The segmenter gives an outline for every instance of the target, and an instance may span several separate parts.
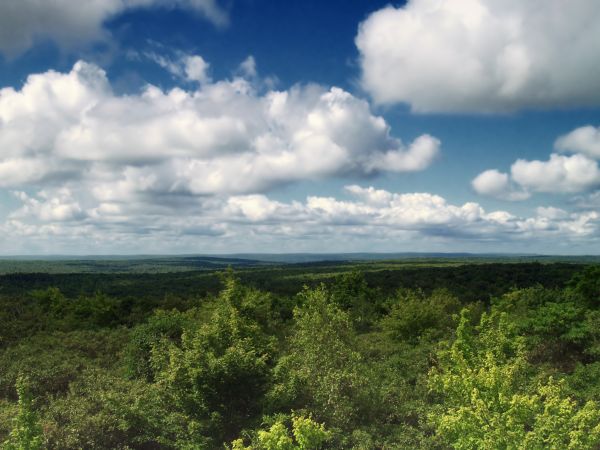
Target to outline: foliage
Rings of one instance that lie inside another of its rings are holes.
[[[75,380],[85,368],[98,367],[109,367],[115,363],[115,356],[121,349],[127,338],[127,330],[117,329],[97,331],[81,331],[41,333],[23,339],[14,345],[0,351],[0,398],[13,399],[17,397],[14,387],[19,375],[26,374],[28,378],[29,388],[35,397],[44,397],[50,394],[58,394],[68,390],[69,383]]]
[[[126,371],[127,375],[132,378],[142,378],[150,381],[154,380],[155,375],[151,365],[151,357],[152,349],[159,344],[165,341],[180,342],[184,327],[193,325],[196,310],[190,310],[185,313],[174,310],[170,311],[156,310],[153,315],[148,318],[146,322],[135,327],[131,331],[130,338],[125,350],[124,359]]]
[[[300,295],[303,306],[294,310],[295,324],[294,332],[290,339],[289,353],[281,358],[275,370],[275,375],[278,381],[270,393],[270,397],[275,405],[284,408],[303,407],[314,413],[315,417],[334,427],[346,428],[364,414],[369,402],[369,383],[362,357],[357,351],[353,328],[349,315],[341,310],[331,301],[328,291],[323,285],[315,289],[305,289]]]
[[[169,261],[146,261],[155,273],[137,273],[141,264],[124,271],[128,262],[90,264],[90,273],[0,275],[0,442],[9,448],[112,449],[163,449],[247,448],[445,449],[450,448],[592,448],[599,443],[600,305],[597,300],[598,268],[572,264],[506,263],[427,260],[253,266],[217,275],[209,270],[181,271],[180,259]],[[203,269],[212,261],[185,261]],[[163,273],[168,265],[177,272]]]
[[[16,387],[18,395],[18,405],[17,414],[14,420],[14,424],[8,440],[4,443],[3,448],[7,450],[38,450],[43,448],[43,442],[42,429],[39,422],[39,418],[34,409],[34,402],[25,377],[21,376],[17,379]]]
[[[455,327],[454,315],[459,312],[461,305],[457,298],[443,290],[435,290],[431,296],[427,296],[421,291],[404,291],[398,292],[390,312],[382,321],[381,326],[393,339],[400,341],[410,341],[414,343],[421,339],[435,339],[445,335]]]
[[[530,360],[539,363],[548,363],[563,371],[571,371],[579,360],[588,360],[600,354],[600,311],[587,308],[581,298],[570,289],[563,290],[549,289],[538,286],[526,289],[514,291],[494,300],[494,305],[497,310],[506,312],[517,333],[524,336],[530,349]]]
[[[569,395],[582,401],[589,399],[600,402],[600,383],[597,382],[600,380],[600,361],[596,361],[586,364],[578,363],[570,374],[565,377],[567,383]]]
[[[161,345],[153,347],[152,362],[158,385],[168,394],[168,399],[187,419],[192,441],[198,435],[221,442],[237,435],[242,428],[253,420],[258,410],[261,398],[267,387],[270,363],[274,349],[274,341],[264,334],[257,323],[243,316],[233,303],[230,290],[226,289],[218,300],[218,304],[210,320],[206,323],[184,330],[180,345],[163,340]]]
[[[330,290],[331,301],[341,309],[348,312],[353,323],[356,329],[363,332],[369,329],[373,322],[377,319],[377,315],[382,306],[376,299],[380,298],[375,289],[368,286],[364,273],[354,270],[337,277],[332,284]]]
[[[84,372],[75,382],[71,383],[68,393],[55,399],[46,409],[43,420],[46,436],[50,448],[71,449],[96,449],[113,448],[118,449],[130,446],[151,448],[161,444],[168,448],[173,448],[183,424],[173,419],[170,409],[163,402],[160,391],[155,387],[138,380],[128,380],[106,370],[92,369]]]
[[[564,384],[552,380],[534,382],[530,376],[531,368],[526,359],[525,339],[516,335],[506,313],[484,314],[478,327],[473,327],[469,324],[468,311],[463,309],[455,340],[449,349],[440,353],[439,366],[431,370],[430,385],[432,389],[442,395],[443,401],[437,411],[431,413],[431,418],[442,438],[451,446],[458,449],[489,448],[591,448],[600,443],[600,410],[595,402],[587,402],[582,408],[564,393]]]
[[[313,421],[310,417],[292,416],[292,433],[290,434],[285,424],[281,421],[277,421],[267,430],[259,430],[256,436],[255,443],[248,447],[244,446],[242,439],[238,439],[232,442],[232,450],[320,450],[330,438],[330,434],[323,425]]]
[[[600,306],[600,265],[590,266],[575,275],[569,283],[569,286],[575,294],[580,296],[587,306],[592,308]]]

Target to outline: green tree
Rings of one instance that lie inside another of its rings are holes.
[[[540,286],[531,288],[516,290],[494,300],[495,309],[506,312],[517,334],[524,336],[530,349],[530,360],[538,362],[549,362],[557,368],[572,367],[583,352],[588,352],[587,348],[591,347],[600,335],[594,319],[594,311],[587,310],[584,304],[569,290],[547,289]]]
[[[152,361],[157,382],[165,391],[168,399],[188,420],[191,441],[195,442],[200,436],[212,439],[212,445],[231,440],[244,427],[256,419],[263,394],[266,390],[275,341],[264,334],[257,323],[241,315],[226,290],[219,298],[217,306],[208,322],[184,331],[179,345],[170,341],[163,341],[163,345],[153,346]]]
[[[0,396],[9,399],[16,399],[14,388],[19,374],[27,374],[28,388],[35,397],[40,399],[61,394],[68,390],[69,384],[77,378],[85,368],[98,367],[113,367],[118,361],[116,355],[120,352],[128,337],[128,330],[119,328],[110,330],[61,332],[40,333],[22,339],[18,342],[4,349],[0,349]]]
[[[39,290],[35,290],[30,293],[30,295],[34,301],[44,314],[58,315],[63,314],[68,305],[68,303],[65,297],[59,289],[55,287],[48,287],[47,289]]]
[[[18,395],[18,410],[17,415],[14,420],[14,424],[8,440],[4,443],[3,448],[7,450],[38,450],[43,448],[43,436],[41,427],[38,416],[34,409],[34,400],[28,386],[27,379],[20,375],[16,384],[16,388]]]
[[[362,331],[368,330],[370,326],[375,319],[379,308],[377,291],[369,287],[363,273],[357,270],[352,271],[338,276],[332,284],[330,288],[331,301],[344,311],[348,312],[353,323],[356,329]]]
[[[133,328],[129,341],[125,349],[125,365],[127,375],[132,378],[143,378],[149,381],[154,381],[154,374],[151,364],[151,357],[152,349],[162,341],[167,340],[178,343],[185,327],[189,327],[194,323],[193,316],[194,311],[192,310],[182,313],[176,310],[169,311],[157,310],[146,322]]]
[[[446,290],[436,290],[428,297],[421,291],[412,291],[402,290],[397,293],[395,301],[390,312],[381,322],[382,329],[391,337],[396,340],[414,343],[424,339],[434,340],[446,335],[453,330],[456,325],[454,315],[460,311],[460,301]]]
[[[292,416],[292,431],[291,435],[285,424],[281,421],[277,421],[267,430],[262,430],[258,431],[254,443],[248,447],[244,446],[242,439],[238,439],[232,442],[232,450],[317,450],[322,449],[324,445],[330,438],[331,433],[326,430],[323,424],[319,424],[309,417]]]
[[[100,369],[91,369],[83,372],[81,376],[71,383],[66,394],[54,398],[44,409],[43,421],[48,447],[63,450],[90,449],[167,448],[176,448],[178,440],[185,437],[186,418],[176,414],[171,405],[165,402],[160,388],[141,379],[125,379],[116,371]]]
[[[278,382],[268,396],[279,410],[307,408],[319,419],[331,426],[347,429],[366,413],[371,400],[367,369],[357,348],[356,338],[349,315],[333,303],[326,288],[322,285],[314,289],[305,289],[301,294],[303,306],[294,310],[295,324],[294,332],[290,339],[289,353],[281,358],[276,369],[276,375]]]
[[[478,328],[470,325],[467,310],[463,310],[454,341],[449,349],[440,353],[438,366],[430,372],[430,388],[441,396],[443,403],[430,416],[439,434],[449,446],[459,449],[494,448],[592,448],[600,443],[600,411],[596,403],[588,402],[582,407],[566,395],[563,383],[552,380],[532,382],[532,367],[527,363],[524,339],[516,334],[505,313],[483,314]]]
[[[569,283],[569,286],[573,292],[581,298],[586,305],[593,308],[600,306],[600,266],[596,265],[587,267],[585,270],[575,275]]]

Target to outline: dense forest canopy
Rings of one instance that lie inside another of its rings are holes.
[[[294,449],[599,448],[600,437],[600,266],[558,263],[422,264],[418,266],[368,265],[334,263],[203,272],[104,274],[7,274],[0,277],[0,443],[7,449]]]

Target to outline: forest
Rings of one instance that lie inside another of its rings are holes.
[[[0,276],[0,447],[6,449],[228,449],[232,450],[359,449],[600,449],[600,265],[587,262],[426,261],[333,262],[253,265],[245,261],[194,269],[148,270],[148,263],[139,270],[99,270],[37,267],[38,272],[6,270]]]

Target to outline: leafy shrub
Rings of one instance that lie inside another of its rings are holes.
[[[232,442],[231,450],[320,450],[330,438],[330,433],[325,429],[324,425],[314,421],[309,417],[293,416],[292,420],[291,435],[288,429],[284,423],[280,421],[275,422],[268,430],[259,430],[253,444],[248,447],[244,446],[242,439],[238,439]]]
[[[494,311],[490,314],[484,314],[478,327],[474,328],[469,323],[467,311],[463,311],[454,342],[449,349],[440,353],[439,366],[432,370],[430,376],[430,388],[442,395],[443,403],[429,415],[438,433],[450,447],[461,449],[484,448],[558,448],[591,449],[600,444],[600,410],[595,402],[588,402],[582,406],[566,395],[564,382],[555,382],[552,378],[535,382],[530,375],[531,368],[526,359],[525,342],[523,338],[515,334],[514,327],[509,323],[507,314]]]

